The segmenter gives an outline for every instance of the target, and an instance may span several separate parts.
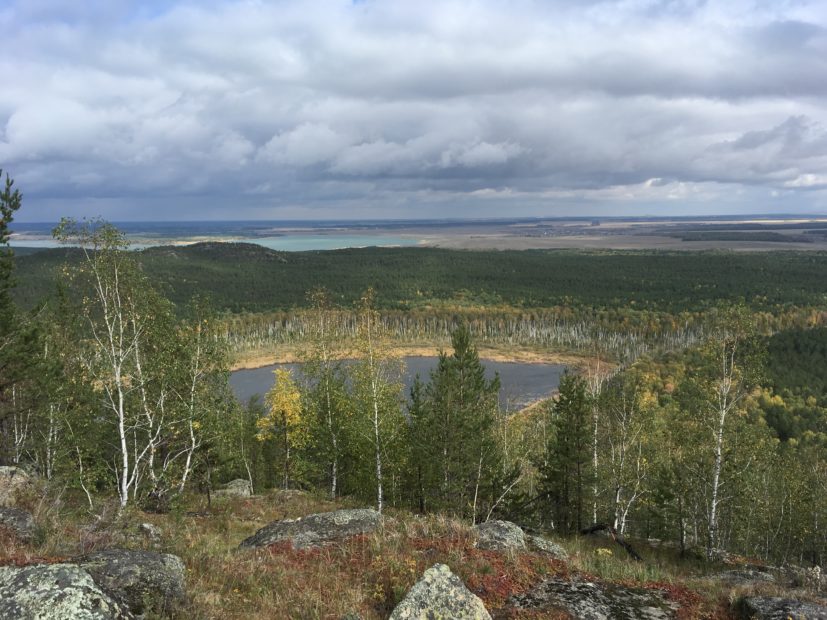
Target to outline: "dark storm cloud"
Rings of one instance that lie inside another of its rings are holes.
[[[824,210],[827,173],[827,9],[822,2],[694,1],[548,2],[489,0],[438,2],[298,0],[223,2],[71,2],[55,0],[21,0],[0,11],[0,69],[7,78],[0,92],[0,166],[12,172],[28,195],[28,219],[53,219],[66,213],[99,213],[115,219],[219,217],[240,217],[490,215],[503,208],[526,214],[562,213],[584,203],[624,212],[718,204],[729,210]]]

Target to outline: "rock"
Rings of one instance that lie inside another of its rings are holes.
[[[31,478],[23,469],[12,466],[0,466],[0,507],[17,507],[19,495],[24,492],[32,488],[33,482]]]
[[[215,490],[212,495],[215,497],[250,497],[252,494],[251,485],[248,480],[240,479],[236,479],[229,482],[221,489]]]
[[[534,551],[548,555],[557,560],[568,560],[568,554],[562,546],[547,539],[539,536],[531,535],[526,535],[526,541],[529,548]]]
[[[23,566],[19,567],[0,567],[0,618],[7,619],[56,620],[110,620],[131,618],[130,613],[103,591],[86,571],[76,565],[64,564]]]
[[[138,532],[151,542],[156,543],[160,542],[162,535],[162,530],[158,527],[150,523],[142,523],[137,526]]]
[[[427,620],[440,619],[465,620],[490,620],[490,615],[479,598],[467,589],[461,580],[452,573],[449,567],[443,564],[437,564],[427,570],[392,612],[389,620]]]
[[[0,507],[0,529],[5,529],[9,531],[20,540],[24,542],[29,542],[34,538],[36,530],[35,522],[30,512],[17,508]]]
[[[344,509],[326,513],[312,514],[298,519],[277,521],[262,528],[241,543],[240,547],[261,547],[284,541],[290,542],[294,548],[307,548],[374,531],[381,523],[381,515],[373,509]]]
[[[185,568],[183,562],[177,556],[149,551],[139,551],[116,549],[109,549],[79,558],[75,562],[90,574],[96,583],[101,589],[136,615],[141,615],[149,611],[158,614],[169,613],[186,602],[185,579]]]
[[[507,521],[494,520],[490,520],[475,527],[478,538],[476,545],[478,549],[499,551],[510,550],[518,550],[526,548],[525,534],[521,528],[515,524]]]
[[[744,585],[758,583],[771,583],[776,581],[772,574],[765,572],[748,568],[737,569],[725,571],[711,576],[711,578],[733,584]]]
[[[827,619],[827,607],[813,603],[777,597],[748,597],[738,600],[737,609],[740,618],[747,620],[822,620]]]
[[[508,601],[510,607],[521,609],[563,612],[581,620],[664,620],[676,617],[677,605],[668,601],[657,591],[635,588],[629,588],[613,584],[595,583],[586,581],[552,578],[542,582],[530,591],[524,594],[512,596]]]

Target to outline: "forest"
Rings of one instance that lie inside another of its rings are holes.
[[[289,311],[308,305],[307,291],[319,287],[327,289],[336,305],[351,307],[367,287],[375,288],[377,308],[406,310],[434,306],[507,306],[527,309],[560,306],[575,308],[615,308],[676,313],[704,310],[723,301],[743,301],[754,309],[771,311],[790,306],[823,306],[827,295],[823,275],[827,262],[825,253],[774,252],[770,253],[534,250],[516,251],[459,251],[434,248],[357,248],[328,251],[280,252],[245,243],[200,243],[182,247],[164,246],[135,252],[140,267],[166,297],[176,304],[185,304],[192,296],[209,294],[215,310],[237,312]],[[47,249],[21,256],[15,261],[18,276],[27,286],[14,292],[16,301],[29,309],[51,292],[64,264],[82,261],[82,254],[76,249]]]
[[[13,256],[7,245],[10,224],[22,201],[8,177],[2,195],[0,285],[0,464],[24,467],[94,512],[112,503],[121,511],[173,512],[233,479],[247,480],[253,490],[297,489],[384,509],[443,515],[473,524],[498,517],[565,537],[602,522],[630,540],[657,540],[711,563],[732,554],[806,566],[823,565],[827,548],[827,404],[824,254],[457,252],[427,249],[375,249],[287,254],[239,244],[130,251],[122,233],[108,223],[63,221],[54,234],[74,247]],[[477,344],[491,341],[582,352],[584,362],[563,377],[557,396],[510,416],[498,409],[498,380],[486,381]],[[278,371],[273,389],[262,398],[238,404],[227,385],[234,354],[276,341],[290,343],[303,363],[300,374]],[[401,362],[391,345],[405,338],[444,342],[437,368],[402,395]]]

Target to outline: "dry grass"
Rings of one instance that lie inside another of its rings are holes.
[[[645,563],[631,562],[620,548],[611,548],[610,542],[590,537],[561,541],[572,557],[567,564],[533,553],[500,553],[475,549],[473,533],[467,524],[437,515],[422,517],[403,511],[389,510],[383,527],[371,535],[355,537],[344,542],[313,550],[297,550],[285,544],[256,550],[238,549],[239,542],[269,522],[348,506],[346,501],[334,503],[312,494],[275,491],[262,496],[220,501],[205,508],[201,498],[192,498],[189,504],[165,516],[129,510],[119,515],[113,504],[98,506],[95,516],[87,511],[78,498],[39,503],[37,518],[43,529],[36,544],[26,546],[0,535],[0,564],[24,564],[56,561],[108,546],[153,548],[153,543],[137,531],[139,523],[152,523],[163,531],[158,549],[179,555],[186,563],[190,604],[179,616],[190,620],[215,618],[236,619],[280,618],[339,619],[351,612],[372,620],[385,618],[426,569],[436,563],[446,563],[486,605],[495,618],[554,618],[547,613],[505,610],[505,602],[511,595],[526,591],[547,576],[575,574],[661,590],[682,606],[681,618],[725,618],[730,601],[750,591],[711,584],[703,578],[702,564],[677,560],[673,550],[645,550]]]
[[[479,344],[478,349],[481,359],[499,362],[511,362],[545,364],[564,364],[577,369],[587,365],[593,360],[588,356],[574,352],[552,351],[540,346],[518,346],[511,344]],[[238,353],[230,370],[250,369],[259,368],[278,363],[293,363],[301,361],[297,351],[302,347],[297,344],[283,344],[269,347],[265,349],[259,349]],[[450,340],[444,342],[392,343],[391,353],[396,356],[435,357],[442,350],[450,350]]]

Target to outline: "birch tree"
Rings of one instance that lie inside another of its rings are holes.
[[[744,413],[744,398],[759,378],[763,362],[757,343],[756,329],[749,313],[742,305],[719,310],[709,337],[700,349],[696,367],[688,374],[682,389],[684,406],[696,419],[704,437],[700,437],[696,447],[702,451],[707,450],[705,471],[702,478],[706,500],[706,552],[708,559],[713,559],[719,549],[721,505],[725,498],[724,491],[727,484],[728,464],[735,459],[733,438]]]
[[[359,312],[359,324],[357,347],[359,358],[352,368],[353,376],[353,395],[355,415],[359,417],[362,438],[367,441],[373,466],[373,485],[375,493],[377,512],[384,509],[389,460],[397,468],[403,460],[401,439],[406,431],[406,424],[401,412],[401,385],[402,362],[390,352],[386,336],[378,320],[378,314],[373,306],[374,292],[369,289],[362,297]]]
[[[606,461],[598,471],[604,471],[611,495],[611,507],[614,528],[622,534],[626,533],[628,516],[634,505],[640,501],[647,491],[646,484],[650,469],[649,456],[653,426],[654,401],[638,380],[632,370],[611,380],[600,401],[602,446]]]
[[[309,298],[312,306],[309,315],[309,349],[303,353],[302,373],[308,385],[305,390],[308,412],[313,418],[313,442],[319,458],[326,462],[331,500],[335,499],[340,491],[340,472],[343,458],[347,451],[347,429],[350,413],[346,387],[346,377],[342,362],[345,353],[336,332],[337,314],[331,305],[329,293],[321,288],[310,293]]]
[[[123,235],[112,225],[98,221],[81,224],[65,218],[53,233],[58,240],[80,246],[83,258],[77,269],[64,273],[67,277],[82,281],[80,285],[84,288],[88,285],[91,291],[83,296],[81,309],[88,336],[88,351],[84,360],[87,376],[114,425],[117,445],[114,466],[117,491],[121,508],[126,507],[139,482],[140,467],[152,445],[137,431],[141,426],[140,413],[131,398],[136,381],[135,370],[135,357],[146,327],[146,317],[134,311],[142,282],[133,259],[126,254],[128,243]]]

